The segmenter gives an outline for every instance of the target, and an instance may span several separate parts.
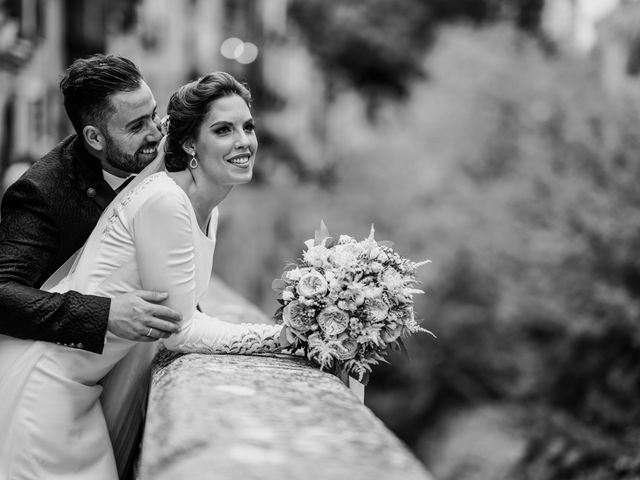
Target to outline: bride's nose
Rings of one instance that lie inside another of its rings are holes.
[[[243,131],[241,132],[240,132],[236,138],[234,145],[235,149],[245,149],[249,148],[250,144],[249,139],[245,132]]]

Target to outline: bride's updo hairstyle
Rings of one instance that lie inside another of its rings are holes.
[[[225,72],[213,72],[202,77],[181,87],[171,96],[167,109],[169,120],[166,148],[165,165],[168,171],[180,171],[186,169],[191,158],[183,149],[182,145],[187,141],[195,139],[202,124],[209,112],[211,104],[218,99],[228,96],[238,95],[251,107],[251,95],[247,87],[240,83],[231,75]]]

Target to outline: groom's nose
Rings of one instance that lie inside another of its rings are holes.
[[[148,133],[145,139],[149,142],[159,142],[161,139],[163,135],[162,135],[160,123],[155,121],[151,121],[152,124]]]

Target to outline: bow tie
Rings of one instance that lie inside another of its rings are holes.
[[[115,190],[116,193],[120,193],[135,177],[134,175],[130,175],[130,176],[126,178],[124,182]]]

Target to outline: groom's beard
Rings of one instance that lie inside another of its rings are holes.
[[[149,162],[142,160],[137,154],[129,154],[121,150],[113,141],[110,136],[105,136],[106,142],[106,147],[105,151],[106,155],[106,161],[112,166],[124,171],[132,173],[139,173],[146,167]],[[152,144],[141,146],[141,149],[152,146]]]

